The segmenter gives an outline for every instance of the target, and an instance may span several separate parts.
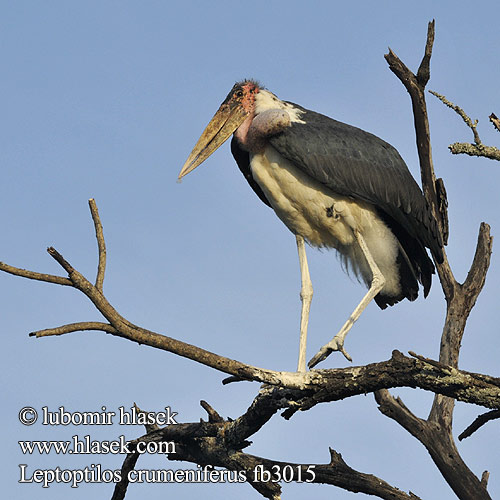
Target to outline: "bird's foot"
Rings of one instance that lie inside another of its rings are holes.
[[[326,359],[332,352],[337,351],[341,352],[347,360],[352,362],[352,357],[348,354],[343,345],[345,339],[335,336],[330,342],[323,346],[313,358],[309,361],[308,366],[311,369],[319,363]]]

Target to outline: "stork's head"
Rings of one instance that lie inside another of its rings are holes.
[[[246,80],[235,84],[218,110],[203,132],[180,172],[178,178],[180,179],[193,170],[210,156],[214,152],[237,130],[247,117],[251,116],[254,112],[255,102],[255,97],[260,89],[259,85],[254,81]]]

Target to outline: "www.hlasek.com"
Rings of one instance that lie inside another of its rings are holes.
[[[185,470],[157,469],[146,470],[134,469],[128,472],[126,478],[129,483],[173,483],[194,482],[199,483],[244,482],[248,480],[262,482],[313,482],[316,476],[313,465],[308,466],[288,465],[265,468],[260,464],[248,470],[232,471],[215,469],[211,466]],[[177,413],[167,406],[163,412],[143,412],[133,407],[127,410],[122,406],[118,408],[118,412],[108,411],[104,405],[99,412],[70,412],[61,406],[55,411],[51,411],[46,407],[41,408],[41,416],[35,408],[26,406],[19,411],[19,420],[24,425],[33,425],[41,418],[41,424],[51,426],[111,425],[115,423],[122,425],[148,425],[167,426],[177,424],[175,417]],[[176,441],[127,441],[123,435],[114,440],[93,440],[89,434],[82,437],[75,434],[70,440],[56,441],[18,441],[22,455],[40,454],[75,455],[87,454],[91,455],[114,454],[159,454],[170,455],[176,453]],[[55,467],[50,469],[32,469],[26,464],[19,464],[20,477],[18,482],[23,484],[32,483],[40,484],[45,489],[56,483],[67,484],[76,489],[82,483],[118,483],[124,478],[120,469],[105,469],[99,464],[93,463],[89,466],[79,469]]]

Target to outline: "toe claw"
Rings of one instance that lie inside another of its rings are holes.
[[[317,354],[312,357],[308,364],[308,368],[310,369],[317,365],[317,364],[321,362],[329,356],[333,350],[327,346],[323,346],[318,352]]]
[[[352,359],[345,349],[342,342],[334,338],[332,341],[322,347],[314,357],[309,361],[308,366],[310,370],[312,368],[327,358],[333,351],[337,351],[341,352],[348,361],[352,362]]]
[[[344,356],[348,361],[352,362],[352,358],[347,352],[342,345],[339,350]]]

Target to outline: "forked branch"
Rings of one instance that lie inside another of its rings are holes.
[[[457,113],[471,130],[474,138],[474,143],[461,143],[457,142],[448,146],[452,154],[466,154],[470,156],[480,156],[495,160],[500,161],[500,149],[493,146],[487,146],[482,143],[477,129],[478,121],[477,119],[473,121],[465,112],[462,108],[454,104],[444,96],[434,91],[428,91]],[[492,113],[489,118],[496,130],[500,131],[500,122],[496,115]]]
[[[245,480],[263,496],[270,499],[280,499],[281,487],[277,480],[285,478],[287,482],[317,483],[334,485],[353,492],[361,492],[389,500],[419,500],[415,494],[404,492],[373,475],[357,471],[346,464],[341,454],[329,448],[330,461],[324,464],[304,464],[272,460],[242,452],[250,443],[246,440],[261,428],[283,404],[283,389],[268,387],[260,392],[248,410],[236,420],[225,420],[220,418],[215,410],[205,402],[201,402],[209,417],[209,422],[188,423],[169,426],[150,432],[131,442],[131,449],[140,441],[147,442],[154,441],[158,442],[175,441],[175,452],[168,455],[169,460],[180,460],[202,465],[204,469],[199,473],[210,473],[212,469],[206,465],[222,467],[237,474],[239,478]],[[128,484],[128,476],[136,466],[135,454],[130,454],[124,461],[121,471],[122,481],[116,485],[112,500],[123,500]],[[259,421],[261,425],[253,425],[254,421]],[[217,418],[212,418],[215,413]]]
[[[427,449],[443,476],[460,499],[490,499],[486,487],[486,481],[476,477],[463,461],[455,445],[452,433],[452,419],[454,404],[454,399],[439,394],[435,396],[431,411],[427,420],[420,419],[411,413],[401,400],[393,398],[386,390],[375,393],[380,411],[396,421],[421,442]],[[492,241],[487,224],[481,223],[474,260],[465,283],[461,285],[455,280],[445,252],[443,263],[436,263],[441,283],[447,304],[447,313],[442,335],[439,362],[457,370],[461,342],[465,329],[467,318],[483,287],[490,260]],[[444,242],[446,241],[448,227],[439,200],[439,191],[445,192],[443,182],[436,183],[431,151],[430,131],[425,98],[425,87],[430,77],[429,66],[434,38],[434,21],[428,25],[428,33],[425,53],[417,75],[413,74],[392,51],[385,56],[390,68],[401,81],[410,94],[413,112],[424,194],[439,222]],[[480,142],[474,123],[468,118],[469,125],[473,130],[476,143]],[[467,116],[462,112],[461,117]]]
[[[320,403],[338,400],[355,395],[391,387],[417,387],[488,408],[500,407],[499,382],[494,378],[460,371],[445,365],[433,364],[424,358],[416,359],[409,358],[396,351],[389,360],[363,366],[324,370],[313,370],[303,374],[292,372],[279,372],[253,366],[227,358],[173,338],[143,328],[133,324],[117,312],[102,293],[102,284],[104,279],[105,245],[102,226],[95,203],[92,199],[90,205],[98,242],[99,254],[98,277],[95,286],[79,272],[53,247],[48,247],[48,252],[68,274],[68,278],[41,274],[0,263],[0,269],[15,275],[48,282],[72,286],[88,297],[108,322],[78,322],[32,332],[29,336],[44,337],[94,330],[103,332],[173,353],[196,361],[243,380],[252,380],[295,391],[293,397],[288,396],[293,403],[288,409],[289,416],[298,410],[306,410]]]

